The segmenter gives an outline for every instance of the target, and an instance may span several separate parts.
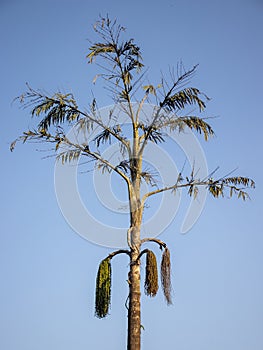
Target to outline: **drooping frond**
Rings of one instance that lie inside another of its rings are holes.
[[[182,90],[170,96],[167,96],[164,101],[159,105],[169,111],[176,111],[184,109],[186,106],[195,104],[198,105],[200,111],[204,110],[206,106],[204,101],[200,98],[200,95],[204,95],[207,100],[209,98],[206,96],[196,88],[189,87]]]
[[[188,193],[191,197],[192,195],[194,199],[196,199],[199,191],[198,186],[196,186],[192,184],[189,186]]]
[[[219,196],[224,197],[225,189],[228,188],[229,190],[229,196],[231,197],[235,194],[238,198],[242,198],[244,200],[249,199],[248,193],[243,189],[248,188],[255,188],[255,182],[251,179],[246,177],[242,177],[240,176],[238,177],[232,177],[224,178],[217,180],[209,179],[208,182],[208,189],[211,194],[216,198],[221,197]]]
[[[158,273],[156,257],[154,253],[150,250],[148,250],[146,256],[145,280],[144,288],[145,292],[145,294],[151,297],[153,297],[157,294],[158,288]]]
[[[94,44],[89,48],[89,52],[87,56],[89,63],[93,63],[95,58],[98,57],[102,58],[104,65],[100,67],[106,72],[103,74],[99,74],[110,84],[114,84],[111,91],[118,94],[119,97],[124,100],[129,100],[128,96],[132,89],[132,85],[131,82],[133,78],[133,73],[139,73],[143,67],[142,58],[139,46],[135,44],[133,39],[121,42],[120,37],[125,28],[117,24],[116,20],[112,21],[108,18],[101,18],[94,27],[95,32],[99,35],[101,41]],[[119,87],[121,81],[123,88]]]
[[[230,198],[235,194],[239,198],[244,200],[249,199],[249,194],[244,189],[251,188],[255,188],[255,183],[252,179],[245,177],[240,176],[236,177],[225,177],[215,180],[211,177],[207,179],[202,180],[194,178],[193,171],[189,179],[186,175],[185,180],[180,173],[176,182],[172,185],[157,189],[149,192],[143,195],[142,202],[143,204],[148,197],[164,192],[169,191],[175,192],[178,189],[184,188],[188,189],[188,194],[196,198],[198,194],[199,187],[206,187],[209,193],[213,195],[214,198],[224,197],[225,193],[229,193]]]
[[[120,162],[116,167],[116,168],[121,170],[126,173],[130,170],[130,165],[128,160],[124,160]]]
[[[211,126],[207,123],[201,118],[195,117],[191,116],[193,117],[183,117],[179,118],[182,123],[183,123],[192,130],[194,130],[201,134],[203,133],[205,140],[207,141],[209,137],[214,135],[214,132]]]
[[[28,91],[22,95],[19,99],[20,102],[24,108],[31,108],[31,113],[32,117],[38,117],[42,116],[42,120],[38,123],[38,131],[47,131],[51,125],[56,127],[66,122],[70,123],[79,119],[80,113],[76,101],[71,93],[63,94],[59,92],[50,97],[39,91],[35,91],[28,85]]]
[[[89,48],[90,52],[87,56],[89,64],[90,63],[92,63],[96,56],[100,55],[107,53],[111,53],[115,52],[115,49],[113,45],[109,43],[110,44],[102,43],[96,43]]]
[[[226,193],[230,193],[229,194],[230,199],[234,195],[244,200],[249,199],[249,194],[244,190],[247,188],[255,188],[255,183],[252,179],[245,177],[240,176],[236,177],[224,177],[217,180],[210,178],[208,180],[204,181],[195,180],[194,178],[188,179],[190,178],[186,177],[187,183],[183,184],[182,187],[188,187],[188,194],[196,198],[198,194],[199,186],[206,186],[210,194],[215,198],[224,197]]]
[[[233,177],[223,178],[222,180],[224,184],[242,185],[246,187],[256,188],[255,187],[255,183],[252,179],[245,177],[237,176],[239,177]]]
[[[98,148],[101,145],[99,144],[107,143],[107,142],[111,143],[112,134],[113,135],[120,135],[121,131],[121,129],[120,125],[115,125],[114,127],[110,128],[109,127],[105,128],[102,132],[95,137],[93,141],[95,141]],[[125,139],[124,137],[123,140]]]
[[[158,129],[155,125],[151,125],[149,126],[142,123],[141,123],[137,126],[143,131],[145,139],[147,137],[148,140],[153,142],[157,144],[158,143],[164,142],[164,137],[163,133],[158,130]]]
[[[99,267],[96,280],[96,287],[95,310],[95,314],[98,318],[102,318],[106,317],[109,311],[110,304],[111,300],[111,267],[110,258],[105,258],[107,259],[102,260],[99,266]]]
[[[198,132],[199,134],[203,134],[206,141],[208,140],[208,138],[214,135],[214,132],[211,126],[201,118],[194,116],[186,116],[184,117],[162,117],[158,123],[157,121],[157,126],[155,126],[159,129],[163,129],[168,128],[170,132],[177,130],[180,131],[178,132],[183,131],[186,127],[190,128],[190,129]]]
[[[131,64],[131,66],[127,66],[127,69],[130,70],[134,68],[135,66],[137,69],[136,64],[134,58],[138,59],[142,59],[142,58],[139,46],[138,47],[135,43],[134,45],[134,39],[130,39],[120,46],[119,51],[120,49],[120,54],[125,56],[125,58],[127,58],[132,59]]]
[[[149,133],[148,134],[148,140],[149,140],[157,144],[158,143],[164,142],[164,138],[162,133],[154,128],[155,127],[151,127],[147,130],[146,128],[145,130],[145,134]]]
[[[155,178],[155,175],[148,171],[142,171],[144,172],[140,172],[142,173],[140,174],[142,178],[143,178],[146,183],[146,184],[150,184],[152,187],[157,186]]]
[[[156,96],[156,90],[154,86],[152,85],[145,85],[144,87],[143,85],[143,89],[147,92],[145,93],[149,93],[152,94]]]
[[[76,124],[76,130],[78,133],[83,132],[84,136],[86,133],[87,132],[91,132],[89,131],[93,130],[94,121],[89,118],[85,117],[79,119]]]
[[[172,290],[171,283],[171,271],[170,252],[169,250],[166,246],[165,248],[162,256],[161,267],[161,282],[163,291],[167,304],[172,304],[171,291]]]
[[[45,116],[40,122],[38,126],[38,130],[47,130],[52,125],[56,126],[62,124],[66,121],[70,123],[71,122],[79,119],[80,114],[77,108],[76,102],[72,98],[68,99],[66,95],[56,94],[51,98],[47,97],[43,97],[41,104],[35,106],[32,110],[32,116],[38,116],[42,114]]]
[[[39,130],[30,130],[23,132],[23,134],[11,143],[10,148],[11,151],[13,151],[17,142],[20,141],[24,143],[28,141],[39,142],[43,141],[51,143],[55,143],[55,150],[56,152],[65,139],[65,136],[62,128],[57,128],[56,133],[53,135],[43,129]]]
[[[63,152],[59,153],[56,158],[58,160],[56,161],[61,161],[62,164],[69,163],[73,162],[79,159],[82,153],[83,152],[79,149],[73,149],[75,150],[70,150]]]
[[[98,159],[96,166],[98,170],[101,170],[102,174],[107,173],[111,173],[112,169],[109,165],[104,162],[103,162],[99,160]]]

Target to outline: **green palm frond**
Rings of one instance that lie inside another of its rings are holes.
[[[245,177],[240,176],[236,177],[230,177],[222,179],[223,183],[225,184],[242,185],[246,187],[256,188],[255,187],[255,183],[252,179]]]
[[[144,172],[140,172],[142,173],[140,174],[142,178],[143,178],[146,183],[146,184],[150,184],[152,187],[157,186],[156,181],[153,174],[152,173],[147,171],[142,171]]]
[[[121,43],[119,39],[121,34],[124,30],[124,27],[117,25],[116,21],[112,21],[108,18],[103,18],[98,22],[96,23],[95,30],[103,40],[94,44],[89,48],[89,52],[87,56],[89,63],[93,63],[96,57],[99,57],[106,61],[111,65],[103,67],[108,74],[101,74],[100,76],[104,78],[107,82],[115,80],[114,85],[118,87],[121,80],[124,84],[125,88],[121,93],[121,98],[127,100],[127,89],[131,87],[131,82],[133,78],[132,72],[135,71],[139,73],[144,66],[142,62],[142,57],[139,46],[135,44],[133,39],[130,39]]]
[[[211,194],[216,198],[220,197],[224,197],[224,195],[227,188],[229,191],[229,196],[231,197],[235,194],[239,198],[240,198],[244,200],[249,199],[248,193],[243,189],[248,188],[255,188],[255,183],[252,179],[245,177],[237,176],[239,177],[232,177],[224,178],[214,181],[213,179],[209,179],[208,182],[208,189]],[[239,187],[242,186],[244,187]]]
[[[165,141],[164,138],[164,134],[160,131],[158,130],[156,126],[153,125],[149,126],[142,124],[140,124],[139,127],[143,130],[145,138],[147,137],[147,139],[157,144]]]
[[[62,164],[74,162],[79,159],[80,155],[81,157],[82,151],[80,149],[76,149],[74,150],[70,150],[63,152],[59,153],[56,157],[57,161],[61,161]]]
[[[124,160],[120,162],[116,167],[116,168],[121,170],[125,172],[126,174],[130,169],[130,167],[129,160]]]
[[[110,130],[108,129],[106,129],[104,130],[93,139],[94,142],[96,142],[96,146],[98,147],[101,145],[99,144],[107,143],[107,142],[111,143],[111,135],[112,137]]]
[[[187,116],[183,117],[171,118],[162,117],[161,121],[159,123],[156,127],[159,129],[164,128],[169,128],[170,132],[173,131],[177,130],[180,132],[184,130],[186,126],[187,127],[198,132],[199,134],[203,134],[206,141],[208,140],[208,138],[214,135],[214,132],[211,126],[201,118],[194,116]]]
[[[38,125],[38,131],[42,130],[47,131],[51,125],[56,126],[63,124],[66,121],[70,123],[79,119],[80,114],[76,101],[71,93],[67,94],[57,93],[50,97],[42,93],[43,92],[33,90],[29,85],[28,90],[23,96],[19,98],[20,102],[24,108],[31,108],[31,113],[32,117],[39,117],[43,115],[42,119]]]
[[[76,125],[76,130],[79,132],[83,132],[85,134],[87,132],[91,132],[89,131],[93,130],[94,122],[90,118],[84,117],[85,118],[80,118],[75,125]]]
[[[111,142],[112,134],[116,134],[116,135],[120,134],[121,130],[121,127],[118,125],[114,126],[116,127],[110,128],[106,128],[92,140],[95,142],[96,142],[96,146],[99,147],[100,145],[108,142],[110,144]]]
[[[188,193],[191,197],[192,195],[194,199],[196,199],[199,191],[197,186],[191,185],[190,186],[188,190]]]
[[[89,48],[90,52],[86,57],[87,57],[89,61],[87,62],[92,63],[96,56],[100,56],[106,53],[114,53],[116,50],[114,46],[110,43],[96,43]]]
[[[97,164],[96,166],[98,170],[101,170],[102,174],[107,173],[111,173],[112,169],[109,165],[104,162],[103,162],[99,160],[98,159]]]
[[[206,108],[205,102],[198,96],[203,95],[206,99],[207,101],[208,97],[201,92],[196,88],[189,87],[182,90],[178,92],[173,95],[166,97],[164,101],[161,103],[161,107],[163,107],[170,111],[176,111],[184,109],[187,106],[197,104],[201,112]]]
[[[44,113],[44,117],[39,124],[37,128],[47,130],[52,125],[56,126],[62,124],[66,121],[71,122],[79,119],[80,113],[77,109],[77,104],[70,93],[70,98],[68,98],[69,94],[67,95],[57,94],[50,98],[43,96],[41,103],[36,105],[31,112],[32,116],[38,116]]]
[[[39,141],[43,141],[52,143],[56,143],[55,150],[56,151],[57,151],[60,145],[64,140],[65,135],[64,135],[62,127],[61,129],[57,129],[55,134],[53,135],[43,129],[39,130],[30,130],[23,132],[23,134],[18,138],[12,142],[10,146],[10,150],[13,151],[15,147],[17,142],[20,141],[24,143],[28,141],[38,142]]]
[[[142,68],[143,68],[144,64],[138,60],[133,58],[134,57],[129,57],[129,63],[126,65],[125,70],[127,71],[131,71],[135,69],[136,69],[137,74]]]
[[[192,130],[194,130],[201,134],[203,133],[205,140],[207,141],[209,137],[214,135],[214,132],[211,126],[207,123],[201,118],[193,116],[188,116],[190,117],[180,117],[179,119],[179,123],[183,123],[181,125],[185,124],[188,127]]]
[[[61,104],[56,104],[41,121],[38,126],[39,129],[49,130],[47,129],[52,125],[57,126],[64,123],[65,121],[70,122],[71,122],[78,119],[80,114],[76,111],[67,106],[59,105]]]
[[[130,40],[125,42],[125,43],[120,46],[119,53],[120,55],[124,55],[127,58],[131,59],[135,57],[138,59],[142,59],[142,58],[139,46],[138,47],[135,43],[134,45],[134,39],[130,39]]]

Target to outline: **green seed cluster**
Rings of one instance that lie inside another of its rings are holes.
[[[102,260],[99,266],[99,267],[96,280],[96,290],[95,311],[95,315],[99,318],[103,318],[108,314],[110,305],[111,297],[111,265],[110,260],[111,259],[107,258],[103,260]]]

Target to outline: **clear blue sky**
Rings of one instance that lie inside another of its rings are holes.
[[[262,184],[262,154],[263,8],[263,0],[179,1],[119,1],[42,0],[0,0],[1,80],[1,146],[2,168],[0,254],[0,348],[4,350],[68,350],[101,349],[118,350],[126,347],[127,311],[124,305],[127,295],[127,257],[121,257],[113,262],[113,294],[111,314],[105,321],[94,318],[94,297],[95,277],[99,261],[111,250],[90,243],[74,233],[64,220],[56,201],[53,179],[54,173],[54,159],[42,160],[43,154],[34,151],[35,145],[18,146],[14,153],[9,153],[8,146],[31,122],[29,115],[10,102],[25,89],[25,83],[51,91],[59,89],[72,90],[83,106],[89,100],[91,82],[95,74],[95,67],[87,66],[85,58],[88,48],[87,38],[93,38],[91,26],[100,14],[108,13],[128,28],[127,32],[141,46],[145,64],[150,67],[149,76],[158,81],[159,74],[182,59],[187,68],[199,62],[200,66],[194,83],[212,98],[206,113],[220,117],[212,121],[217,137],[204,146],[210,171],[220,164],[221,175],[238,166],[237,173],[255,179],[257,187],[251,194],[252,200],[245,203],[236,199],[208,200],[202,215],[190,232],[184,236],[179,233],[183,211],[161,237],[169,244],[172,253],[173,269],[174,305],[168,308],[163,301],[161,293],[154,299],[142,298],[142,322],[145,328],[142,334],[142,349],[219,350],[261,350],[263,346],[263,287]],[[101,93],[100,104],[109,104],[109,99]]]

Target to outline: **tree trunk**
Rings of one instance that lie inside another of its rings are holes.
[[[140,190],[141,180],[142,158],[138,158],[139,140],[138,128],[134,128],[133,158],[130,159],[131,169],[132,189],[129,193],[130,207],[130,241],[129,243],[131,250],[130,269],[128,277],[129,287],[129,297],[128,320],[128,333],[127,350],[141,350],[141,312],[140,301],[141,297],[140,284],[140,259],[139,259],[141,244],[140,234],[143,209],[141,206]]]
[[[140,258],[141,242],[140,235],[142,215],[142,210],[140,201],[136,195],[131,202],[131,216],[130,239],[131,256],[130,261],[130,269],[128,277],[129,289],[129,297],[128,320],[128,341],[127,350],[141,350],[141,315],[140,300],[141,296],[140,285]]]
[[[138,259],[139,251],[134,250],[131,255],[131,261],[129,275],[129,298],[128,321],[128,339],[127,350],[140,350],[141,348],[140,343],[141,345],[141,320],[140,299],[141,295],[140,288],[140,263]]]

